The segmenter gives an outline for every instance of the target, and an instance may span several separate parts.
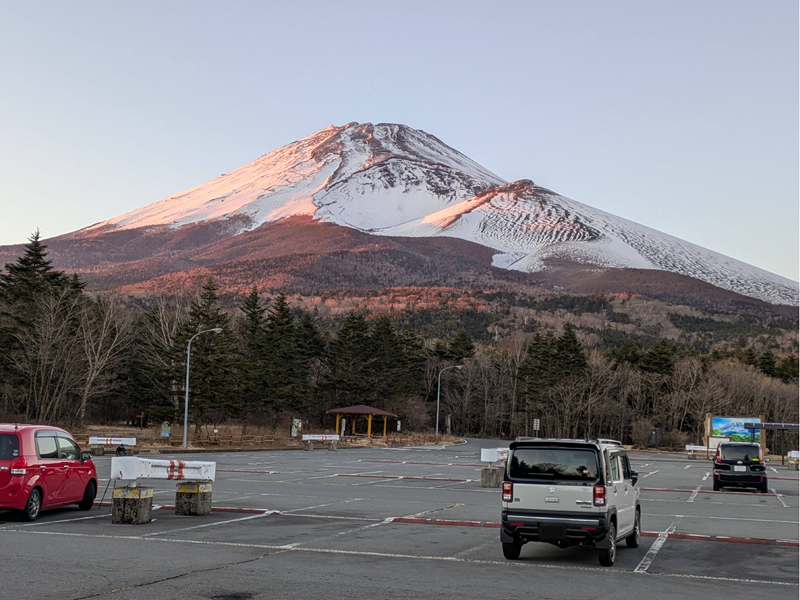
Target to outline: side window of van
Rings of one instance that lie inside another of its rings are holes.
[[[616,455],[612,455],[610,458],[611,480],[615,482],[621,481],[619,463],[619,457]]]
[[[36,435],[35,442],[36,440],[36,449],[38,457],[45,459],[51,458],[54,459],[58,458],[58,449],[55,436],[47,435]]]
[[[630,468],[629,457],[626,455],[620,457],[622,465],[624,478],[626,480],[631,480],[631,470]]]

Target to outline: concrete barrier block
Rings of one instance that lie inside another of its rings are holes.
[[[184,482],[178,484],[176,488],[175,509],[175,515],[192,516],[206,515],[211,514],[212,494],[212,484],[208,482]]]
[[[313,449],[313,442],[309,440],[305,442],[305,448],[303,448],[307,451],[312,451]]]
[[[90,450],[93,456],[103,456],[104,454],[104,447],[102,446],[92,446]]]
[[[153,495],[153,488],[139,487],[123,487],[114,489],[112,505],[112,524],[142,524],[151,522],[151,518]]]
[[[788,465],[788,469],[791,471],[798,471],[798,467],[800,466],[797,462],[789,462]]]
[[[331,441],[329,444],[328,450],[331,451],[337,451],[337,442],[335,441]]]
[[[491,466],[489,467],[485,467],[481,469],[481,488],[500,488],[502,485],[504,470],[497,467]]]

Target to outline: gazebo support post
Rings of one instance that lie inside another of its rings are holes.
[[[335,433],[339,435],[340,429],[341,414],[336,414],[336,422]]]
[[[385,414],[383,417],[383,437],[386,437],[387,433],[387,418],[388,418]]]
[[[367,434],[370,438],[371,436],[371,425],[374,414],[368,414],[367,417],[368,425],[367,430]]]

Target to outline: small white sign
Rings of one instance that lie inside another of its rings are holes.
[[[89,446],[119,445],[132,446],[136,446],[136,438],[110,437],[89,437]]]
[[[318,434],[302,434],[302,441],[338,441],[340,437],[338,434],[324,434],[326,435]]]

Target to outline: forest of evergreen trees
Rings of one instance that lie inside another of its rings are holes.
[[[439,372],[449,365],[464,365],[445,372],[442,379],[442,414],[451,416],[454,434],[499,437],[532,434],[532,419],[541,419],[541,436],[607,436],[642,445],[654,442],[653,431],[665,446],[701,439],[705,415],[761,416],[770,421],[798,422],[798,358],[745,349],[702,354],[660,337],[645,345],[635,336],[626,336],[606,352],[582,346],[578,332],[568,321],[561,330],[525,327],[498,340],[473,334],[482,319],[472,311],[458,333],[447,339],[417,325],[428,320],[408,314],[350,312],[334,325],[292,307],[282,293],[265,299],[256,288],[237,302],[235,311],[223,310],[216,282],[208,279],[197,296],[118,297],[112,294],[87,294],[80,279],[54,269],[36,233],[21,256],[0,274],[0,408],[2,421],[44,422],[73,427],[93,423],[182,421],[187,341],[198,332],[219,327],[223,333],[198,335],[191,344],[190,423],[196,426],[234,422],[276,427],[297,416],[317,427],[332,427],[325,410],[362,403],[397,413],[408,430],[432,429]],[[576,303],[576,310],[608,311],[601,298],[591,297]],[[691,322],[697,329],[711,326],[704,320]]]

